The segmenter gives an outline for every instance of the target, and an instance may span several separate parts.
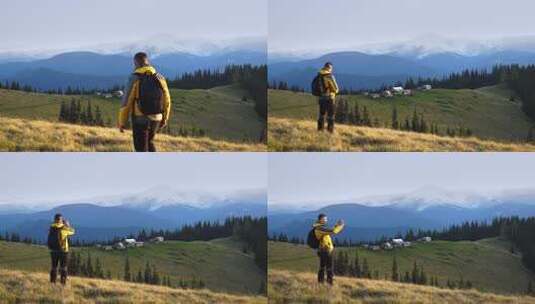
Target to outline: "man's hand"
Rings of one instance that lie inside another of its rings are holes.
[[[337,223],[337,225],[344,225],[344,220],[340,219],[339,219]]]

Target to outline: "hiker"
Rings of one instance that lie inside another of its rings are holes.
[[[314,235],[319,242],[317,254],[320,260],[320,267],[318,273],[318,283],[323,284],[325,280],[325,272],[327,276],[327,283],[331,285],[333,284],[333,255],[334,247],[331,236],[340,233],[344,227],[344,221],[339,219],[332,229],[327,227],[328,217],[324,214],[319,214],[318,219],[313,225],[313,229]]]
[[[60,281],[62,285],[66,285],[67,275],[67,265],[69,248],[68,237],[74,235],[74,230],[70,225],[68,221],[64,220],[61,214],[57,214],[54,216],[54,220],[49,229],[48,242],[48,246],[50,250],[51,257],[51,261],[50,282],[56,284],[57,276],[58,263],[60,267]]]
[[[332,73],[333,71],[333,66],[331,62],[326,62],[314,80],[318,83],[314,84],[317,88],[312,90],[318,91],[315,95],[319,97],[319,114],[317,126],[318,131],[324,131],[325,118],[327,118],[327,129],[330,133],[334,133],[335,98],[339,91],[337,83]]]
[[[135,70],[129,78],[123,98],[118,120],[118,127],[122,133],[129,118],[131,115],[132,128],[134,147],[136,152],[157,152],[154,143],[154,138],[159,129],[163,128],[167,125],[170,113],[171,99],[167,84],[165,78],[154,69],[150,64],[146,53],[140,52],[134,55]]]

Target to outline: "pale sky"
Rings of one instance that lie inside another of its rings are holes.
[[[431,0],[329,0],[269,0],[269,49],[275,51],[309,50],[327,48],[346,48],[347,46],[418,39],[431,39],[435,36],[464,39],[484,39],[535,34],[535,20],[533,16],[535,9],[535,1],[529,0],[451,0],[447,1]]]
[[[165,153],[149,154],[119,153],[0,153],[0,203],[12,203],[32,205],[36,202],[46,202],[60,200],[82,199],[110,195],[136,194],[150,188],[163,186],[175,189],[202,191],[209,193],[214,193],[252,189],[266,189],[267,181],[267,155],[263,153]]]
[[[269,205],[301,206],[305,203],[324,205],[342,200],[381,195],[403,194],[424,187],[432,186],[454,191],[472,191],[481,193],[515,189],[535,189],[535,158],[532,153],[292,153],[288,154],[269,153]]]
[[[0,43],[0,50],[43,49],[65,48],[124,41],[139,40],[156,36],[168,35],[186,39],[228,39],[247,36],[267,36],[267,0],[159,0],[155,1],[139,0],[53,0],[49,1],[37,0],[3,1],[0,13],[0,27],[3,33]]]

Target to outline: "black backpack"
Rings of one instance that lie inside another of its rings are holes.
[[[138,78],[139,82],[139,97],[138,106],[140,110],[144,115],[148,115],[159,114],[163,113],[163,107],[162,102],[163,90],[159,80],[157,74],[147,74],[136,74]]]
[[[312,228],[308,234],[307,239],[307,244],[310,248],[314,249],[318,249],[319,247],[319,241],[317,238],[315,234],[315,228]]]
[[[61,229],[56,227],[50,227],[48,237],[48,247],[49,249],[54,251],[58,251],[62,250],[60,243],[60,233]]]
[[[311,84],[311,91],[312,95],[317,96],[322,96],[324,89],[324,81],[323,77],[319,72],[314,78]]]

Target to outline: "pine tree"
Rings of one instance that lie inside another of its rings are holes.
[[[417,132],[421,129],[420,128],[418,115],[415,108],[413,113],[412,120],[411,130],[415,132]]]
[[[95,277],[100,278],[104,278],[104,272],[102,268],[102,266],[98,257],[96,258],[95,273]]]
[[[362,277],[365,278],[371,278],[371,275],[368,263],[366,258],[363,259],[362,273]]]
[[[136,279],[136,282],[140,283],[144,283],[144,280],[141,270],[138,270],[137,275],[135,281]]]
[[[392,268],[392,273],[391,277],[392,281],[397,282],[399,281],[399,273],[397,261],[396,256],[393,257]]]
[[[110,270],[107,270],[106,275],[106,279],[111,280],[112,279],[112,275]]]
[[[420,281],[418,269],[416,262],[415,261],[413,265],[412,276],[412,283],[416,284]]]
[[[144,281],[146,284],[150,284],[152,280],[151,274],[152,275],[151,269],[148,260],[146,263],[144,274]]]
[[[531,280],[528,282],[527,293],[529,295],[535,295],[535,294],[532,281]]]
[[[391,127],[396,130],[400,127],[398,119],[397,109],[395,106],[392,111],[392,123]]]
[[[130,269],[130,265],[128,255],[126,258],[124,269],[124,281],[126,281],[128,282],[132,280]]]
[[[94,277],[95,272],[94,271],[92,264],[92,259],[90,253],[88,253],[88,255],[86,265],[87,276],[91,278]]]
[[[405,274],[403,281],[403,282],[407,283],[410,283],[411,281],[410,275],[408,271],[406,271]]]
[[[155,266],[152,267],[151,284],[158,285],[162,284],[161,283],[160,277],[158,272],[157,271]]]

